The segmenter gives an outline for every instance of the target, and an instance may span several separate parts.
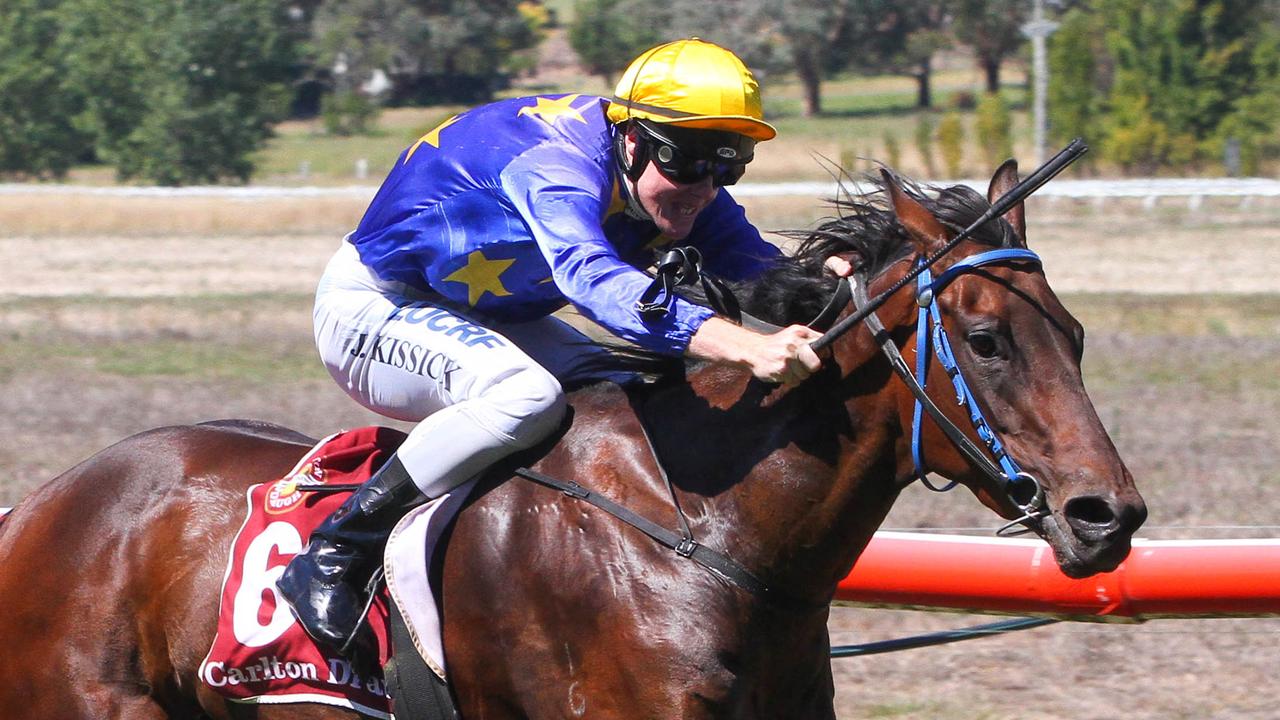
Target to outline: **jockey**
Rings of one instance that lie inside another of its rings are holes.
[[[611,99],[572,94],[501,100],[448,119],[402,152],[356,229],[346,237],[319,281],[314,311],[315,335],[322,359],[335,380],[360,404],[387,417],[417,423],[395,455],[312,534],[307,547],[288,564],[277,586],[309,635],[344,652],[355,638],[368,596],[367,587],[393,525],[423,497],[438,497],[514,451],[534,446],[559,427],[567,405],[561,385],[595,379],[584,360],[603,349],[550,313],[568,304],[616,335],[651,351],[743,366],[763,381],[797,383],[820,366],[809,344],[820,334],[798,325],[762,335],[715,316],[710,309],[678,299],[661,318],[635,307],[651,279],[639,269],[653,264],[656,251],[677,243],[699,248],[707,271],[731,280],[752,277],[780,252],[753,227],[724,187],[740,180],[758,142],[774,138],[775,129],[763,120],[757,81],[734,53],[711,43],[688,38],[647,50],[627,68]]]

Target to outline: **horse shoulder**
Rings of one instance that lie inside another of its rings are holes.
[[[733,612],[688,613],[724,588],[723,582],[595,506],[523,479],[511,478],[473,503],[459,518],[443,561],[446,652],[463,712],[506,701],[568,716],[583,709],[588,717],[634,717],[636,708],[675,707],[687,697],[724,694],[735,680],[730,672],[715,672],[715,646],[731,633],[721,621]],[[544,474],[581,484],[662,525],[675,529],[675,513],[629,398],[619,388],[600,386],[570,396],[576,414],[572,428],[534,467]],[[650,665],[689,675],[688,693],[663,684],[647,685],[634,682],[635,668]]]

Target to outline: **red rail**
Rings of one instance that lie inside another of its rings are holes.
[[[1059,571],[1048,546],[1043,541],[895,532],[879,532],[862,555],[853,571],[839,585],[835,599],[860,604],[1025,614],[1041,614],[1095,620],[1140,620],[1152,617],[1211,617],[1280,615],[1280,539],[1165,541],[1134,540],[1132,553],[1117,570],[1081,580],[1070,579]]]

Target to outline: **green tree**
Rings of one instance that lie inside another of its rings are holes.
[[[1214,73],[1216,78],[1228,77],[1238,83],[1228,94],[1229,108],[1204,142],[1205,151],[1213,157],[1221,157],[1226,143],[1232,139],[1240,144],[1242,167],[1245,174],[1258,174],[1262,157],[1280,155],[1280,2],[1270,0],[1259,3],[1258,20],[1254,23],[1248,38],[1247,61],[1241,63],[1245,69],[1232,69],[1225,62],[1227,54],[1215,54]]]
[[[1031,3],[1027,0],[960,0],[953,3],[954,21],[953,25],[957,39],[973,48],[978,62],[984,73],[987,93],[997,93],[1000,88],[1000,72],[1004,59],[1017,50],[1025,40],[1020,28],[1027,20]]]
[[[285,82],[295,55],[281,4],[268,0],[190,0],[180,3],[151,0],[108,2],[101,0],[70,0],[61,6],[62,27],[56,45],[66,63],[68,89],[85,98],[83,110],[75,117],[76,128],[92,137],[98,157],[113,164],[121,178],[142,178],[164,184],[214,182],[225,179],[247,180],[252,170],[250,155],[270,134],[270,125],[284,114],[287,98]]]
[[[1107,99],[1109,110],[1104,148],[1110,158],[1125,167],[1147,173],[1164,164],[1183,164],[1194,157],[1196,139],[1187,120],[1199,98],[1193,84],[1196,80],[1196,48],[1181,43],[1181,28],[1188,19],[1186,12],[1193,9],[1187,0],[1160,0],[1138,3],[1128,0],[1103,0],[1108,26],[1106,37],[1108,50],[1115,63],[1114,81]]]
[[[326,133],[330,135],[343,136],[360,135],[369,133],[375,124],[380,113],[380,106],[372,97],[358,89],[343,89],[325,95],[321,101],[321,116]]]
[[[1108,116],[1105,148],[1109,157],[1128,169],[1149,172],[1162,165],[1180,166],[1215,157],[1225,139],[1224,131],[1266,135],[1275,129],[1275,24],[1261,22],[1268,5],[1262,0],[1101,0],[1100,7],[1105,17],[1107,50],[1115,72],[1106,97]]]
[[[933,137],[935,129],[935,125],[932,114],[927,113],[921,113],[917,120],[914,133],[914,139],[917,150],[920,154],[929,178],[936,177],[937,171],[933,148]]]
[[[1280,134],[1277,130],[1277,120],[1280,116],[1280,25],[1269,26],[1264,39],[1254,49],[1254,64],[1259,74],[1257,91],[1237,101],[1231,113],[1223,119],[1210,141],[1212,150],[1221,157],[1227,143],[1233,141],[1239,144],[1242,173],[1253,176],[1259,173],[1263,157],[1280,155]]]
[[[938,127],[938,142],[948,177],[954,179],[961,176],[963,169],[962,165],[965,134],[962,120],[958,113],[948,112],[940,121]]]
[[[853,3],[848,0],[774,0],[771,16],[775,18],[777,34],[784,39],[791,69],[802,85],[804,96],[804,115],[815,116],[822,112],[821,83],[824,77],[850,63],[851,59],[841,53],[843,41],[851,31]]]
[[[586,68],[605,82],[611,89],[616,74],[643,51],[668,40],[695,37],[716,43],[733,51],[763,79],[768,73],[787,71],[791,66],[791,58],[775,33],[776,21],[769,13],[771,0],[740,0],[732,2],[707,2],[703,0],[671,0],[665,3],[655,3],[648,0],[579,0],[575,6],[575,20],[569,28],[569,42]]]
[[[843,55],[856,67],[869,72],[910,75],[917,83],[917,108],[932,108],[932,61],[937,52],[951,46],[949,4],[940,0],[865,0],[852,4],[852,17],[844,37]]]
[[[385,96],[394,102],[420,103],[446,101],[478,102],[490,99],[512,72],[528,64],[523,53],[536,45],[548,16],[521,0],[323,0],[315,11],[310,44],[313,64],[335,94],[355,93],[372,94],[371,84],[383,76],[390,85]]]
[[[609,21],[600,9],[636,5],[650,8],[649,13],[624,13],[631,24],[652,22],[662,39],[695,35],[731,48],[763,77],[774,72],[792,72],[802,85],[804,115],[822,114],[822,82],[836,72],[851,68],[864,71],[908,74],[918,79],[920,102],[925,106],[932,102],[929,87],[932,55],[947,44],[945,3],[940,0],[738,0],[709,3],[704,0],[673,0],[664,4],[637,2],[633,0],[580,0],[579,11],[599,12],[595,25],[613,31],[618,23]],[[618,67],[618,58],[632,53],[612,51],[602,53],[605,59],[615,58],[603,66]],[[590,46],[591,41],[585,39],[574,46]],[[608,41],[597,41],[597,45],[608,46]]]
[[[1056,142],[1065,142],[1080,136],[1091,142],[1099,141],[1104,133],[1101,123],[1103,100],[1096,58],[1103,56],[1102,29],[1098,25],[1101,16],[1078,8],[1070,11],[1062,19],[1059,29],[1049,39],[1048,57],[1050,73],[1047,101],[1049,116],[1049,134]]]
[[[701,0],[674,0],[670,4],[671,29],[669,37],[684,37],[697,36],[731,49],[743,59],[745,63],[762,74],[787,71],[790,67],[783,43],[773,31],[777,19],[770,17],[770,0],[740,0],[716,2]]]
[[[71,120],[82,109],[83,97],[65,88],[63,58],[54,50],[59,28],[56,0],[12,0],[0,6],[0,75],[0,173],[41,178],[62,178],[76,161],[91,151],[91,138],[76,128]]]
[[[978,143],[982,150],[984,159],[989,167],[995,167],[1008,158],[1013,157],[1012,136],[1012,117],[1008,106],[999,94],[984,94],[976,109],[975,127]]]
[[[1129,171],[1148,173],[1163,167],[1195,166],[1219,159],[1227,142],[1239,143],[1244,163],[1255,169],[1261,157],[1277,151],[1276,130],[1280,117],[1280,44],[1276,0],[1096,0],[1080,3],[1063,17],[1063,25],[1051,40],[1051,131],[1058,140],[1081,134],[1100,147],[1102,156]]]
[[[586,69],[593,74],[600,76],[606,86],[612,88],[616,74],[623,70],[628,62],[645,50],[658,44],[668,37],[663,31],[671,22],[670,18],[662,16],[661,4],[631,0],[578,0],[575,6],[575,18],[569,28],[568,37],[570,44]]]
[[[327,0],[316,6],[312,22],[309,48],[312,62],[318,74],[326,80],[328,90],[321,101],[321,113],[326,131],[334,135],[365,134],[375,123],[381,106],[367,87],[377,77],[395,76],[402,79],[420,72],[418,39],[427,37],[431,31],[427,19],[417,8],[401,0],[349,0],[341,3]]]

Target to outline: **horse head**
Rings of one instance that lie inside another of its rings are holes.
[[[1129,472],[1100,421],[1081,380],[1084,331],[1051,289],[1036,256],[1026,248],[1025,209],[1020,202],[992,227],[942,255],[910,294],[906,287],[871,320],[887,353],[899,352],[900,367],[910,367],[944,420],[923,412],[906,376],[897,397],[897,418],[904,430],[898,449],[900,480],[906,482],[931,472],[967,486],[982,503],[1047,540],[1063,573],[1076,578],[1114,569],[1128,554],[1132,535],[1145,519],[1147,510]],[[884,172],[882,183],[899,236],[906,234],[897,253],[873,263],[855,256],[868,293],[883,292],[919,263],[940,253],[956,234],[1017,182],[1016,164],[1009,160],[994,174],[985,204],[976,192],[951,187],[934,198]],[[855,368],[868,361],[864,334],[861,339],[832,346],[842,366]]]

